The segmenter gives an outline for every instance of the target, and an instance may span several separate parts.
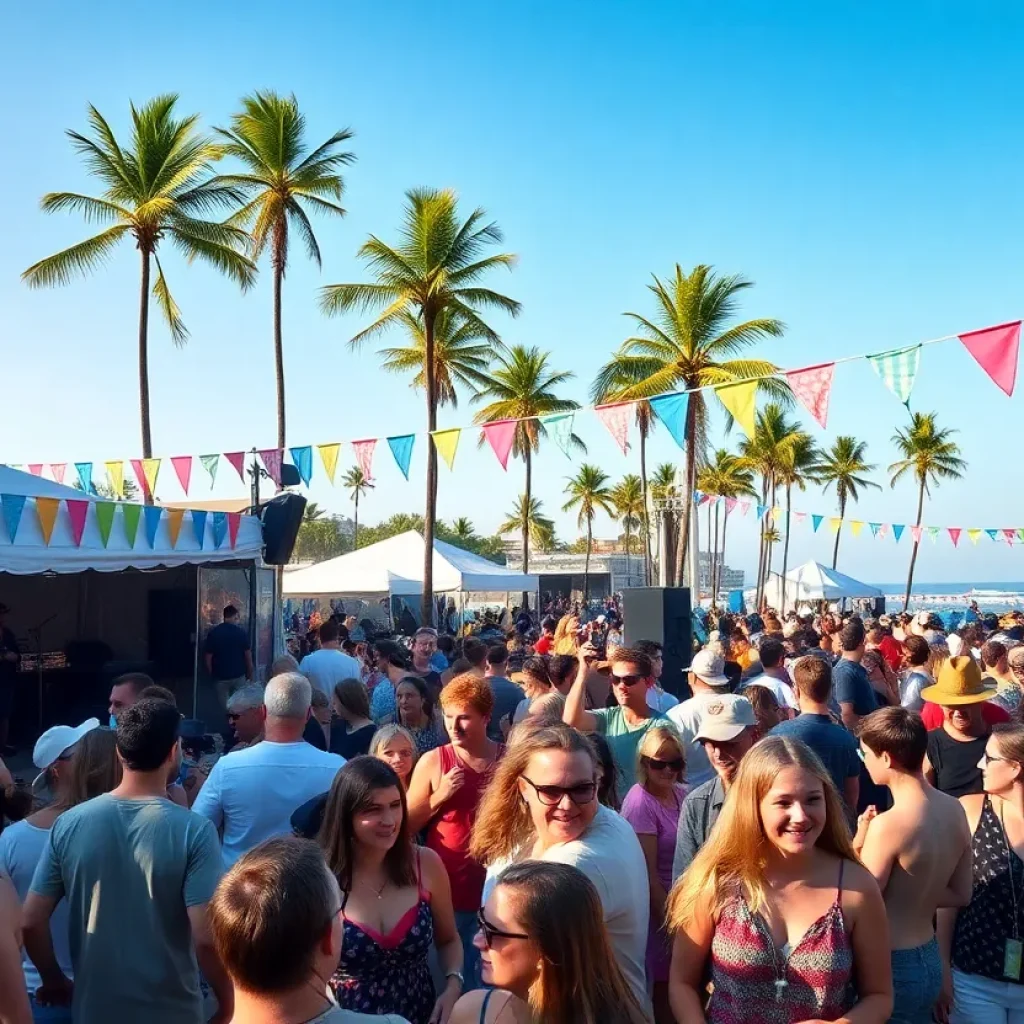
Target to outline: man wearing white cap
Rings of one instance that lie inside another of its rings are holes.
[[[714,771],[703,748],[696,738],[702,723],[706,707],[728,691],[729,681],[724,671],[724,659],[708,647],[694,655],[689,671],[689,683],[693,696],[670,709],[665,713],[677,728],[686,743],[687,781],[691,788],[701,785],[714,777]]]

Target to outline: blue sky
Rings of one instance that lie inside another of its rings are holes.
[[[7,12],[0,54],[6,160],[0,161],[0,358],[6,386],[0,408],[0,460],[17,463],[137,457],[140,451],[135,352],[139,258],[127,247],[95,277],[59,290],[30,292],[18,276],[34,260],[85,237],[88,227],[74,217],[41,215],[37,200],[45,190],[92,190],[62,131],[83,128],[90,101],[123,133],[129,104],[171,90],[210,124],[225,123],[240,95],[260,86],[295,92],[307,116],[312,142],[350,125],[358,161],[347,173],[346,220],[317,224],[325,258],[321,275],[296,252],[284,289],[290,444],[319,443],[423,429],[423,403],[404,379],[379,373],[373,345],[354,353],[346,344],[363,319],[324,320],[314,304],[321,283],[365,279],[354,253],[369,232],[393,238],[406,187],[446,185],[499,221],[521,265],[491,282],[524,304],[518,321],[494,319],[506,340],[551,349],[555,366],[578,374],[568,394],[584,402],[594,372],[628,333],[623,310],[646,311],[649,275],[704,262],[752,278],[743,313],[784,319],[788,332],[761,352],[786,368],[886,348],[1018,318],[1024,313],[1019,118],[1024,89],[1018,71],[1024,8],[1004,3],[646,3],[306,3],[292,13],[258,0],[246,7],[181,1],[172,12],[108,1],[82,6],[18,5]],[[192,335],[187,348],[175,349],[155,313],[151,339],[154,451],[167,456],[271,446],[275,436],[269,274],[245,297],[211,271],[167,255],[165,269]],[[970,469],[965,481],[944,485],[927,504],[926,521],[939,525],[1024,526],[1017,490],[1001,485],[1024,420],[1020,400],[1003,397],[957,342],[925,348],[912,404],[956,428]],[[864,363],[837,368],[827,432],[809,425],[822,444],[845,432],[867,440],[870,459],[885,468],[895,457],[889,438],[907,415]],[[481,531],[492,531],[521,488],[522,464],[501,466],[466,433],[452,474],[440,468],[440,515],[468,515]],[[984,540],[975,549],[964,539],[956,552],[946,540],[922,547],[918,579],[935,581],[1024,579],[1024,552]],[[377,488],[360,509],[367,520],[422,507],[424,445],[418,442],[410,484],[404,482],[385,449],[377,453]],[[843,541],[840,569],[880,583],[903,578],[910,545],[872,542],[867,532]],[[570,463],[552,447],[536,463],[535,489],[567,538],[575,535],[574,522],[560,511]],[[912,486],[889,487],[880,469],[883,490],[865,495],[854,514],[866,520],[907,522],[915,512]],[[624,459],[592,415],[577,422],[594,460],[614,476],[637,470],[635,454]],[[753,520],[738,520],[730,533],[728,561],[752,571],[757,552]],[[790,561],[828,557],[832,536],[796,527]],[[310,496],[334,510],[349,511],[349,500],[320,479]],[[662,428],[651,442],[651,465],[681,455]],[[795,508],[830,513],[833,498],[814,491],[793,501]],[[231,468],[222,463],[218,497],[241,490]],[[472,408],[442,413],[442,426],[469,423]],[[167,464],[158,490],[168,498],[181,496]],[[192,495],[206,494],[197,464]],[[612,523],[598,520],[596,534],[613,535]]]

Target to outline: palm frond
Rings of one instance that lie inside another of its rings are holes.
[[[168,325],[174,343],[179,346],[186,344],[189,334],[181,318],[180,310],[169,291],[160,261],[154,253],[154,261],[156,265],[157,272],[152,291]]]
[[[77,276],[84,275],[95,269],[109,257],[114,248],[131,229],[126,225],[116,225],[86,240],[33,264],[22,274],[22,278],[30,288],[66,285]]]

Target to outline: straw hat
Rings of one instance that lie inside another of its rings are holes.
[[[983,682],[980,668],[973,658],[966,656],[950,657],[941,667],[938,674],[937,682],[921,691],[921,699],[943,706],[967,705],[987,700],[996,695],[996,685]]]

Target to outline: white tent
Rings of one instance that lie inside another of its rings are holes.
[[[424,539],[417,531],[408,531],[372,545],[284,575],[283,592],[285,597],[300,598],[331,597],[347,595],[413,595],[421,593],[424,557]],[[435,592],[535,592],[538,588],[538,576],[521,573],[439,540],[435,540],[433,559],[433,588]]]
[[[862,582],[812,560],[786,574],[786,608],[782,609],[782,575],[773,574],[766,587],[765,598],[768,605],[783,611],[806,603],[823,600],[831,602],[847,599],[883,597],[881,589]]]

